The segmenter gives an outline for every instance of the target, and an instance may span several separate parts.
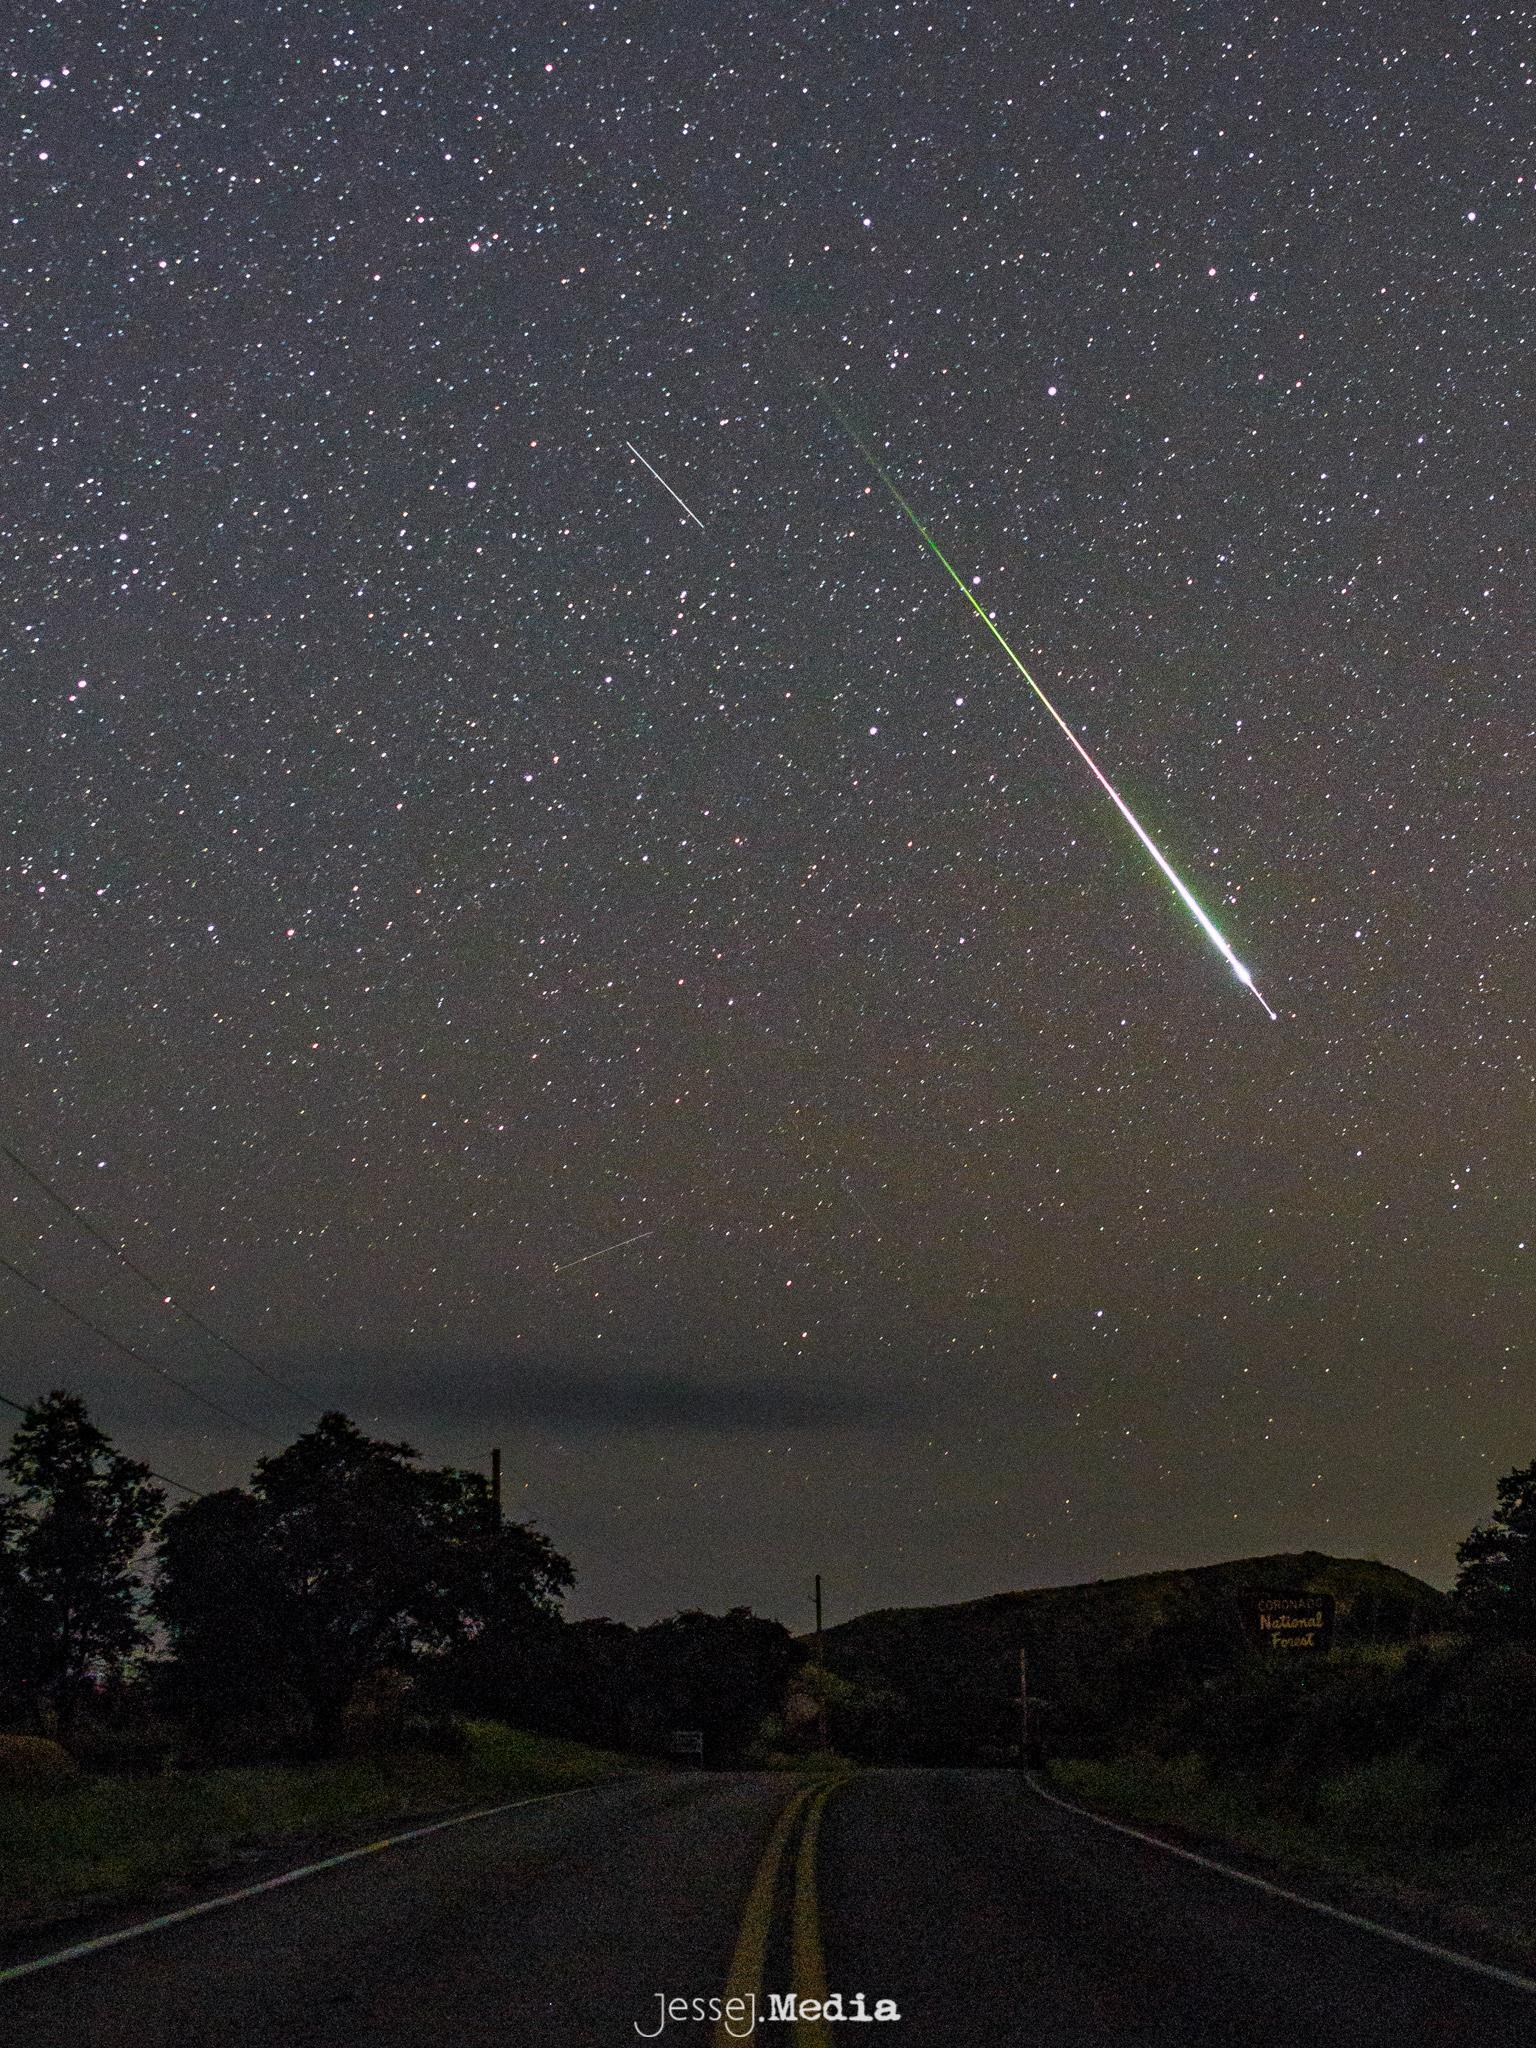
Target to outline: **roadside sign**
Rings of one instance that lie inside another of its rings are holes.
[[[695,1758],[702,1762],[704,1751],[704,1736],[701,1730],[676,1729],[669,1732],[667,1747],[670,1754]]]
[[[1275,1594],[1249,1593],[1238,1598],[1248,1637],[1263,1654],[1323,1654],[1331,1650],[1335,1616],[1335,1597],[1327,1593]]]

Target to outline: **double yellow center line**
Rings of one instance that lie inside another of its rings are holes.
[[[794,1867],[791,1922],[791,1985],[797,2003],[826,2000],[827,1989],[816,1886],[816,1847],[823,1808],[840,1780],[817,1787],[805,1786],[795,1792],[781,1811],[750,1887],[724,1996],[728,2008],[732,1998],[743,2002],[734,2009],[754,2011],[761,2020],[764,1965],[783,1861],[791,1839],[799,1825]],[[831,2048],[832,2038],[826,2024],[819,2019],[796,2019],[794,2034],[796,2048]],[[714,2048],[741,2048],[742,2036],[730,2032],[722,2018],[714,2033]]]

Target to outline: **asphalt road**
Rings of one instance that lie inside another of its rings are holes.
[[[718,2048],[728,2038],[701,2005],[664,2020],[660,1999],[756,1998],[754,2032],[740,2007],[733,2037],[795,2048],[1163,2048],[1443,2048],[1536,2043],[1536,1998],[1255,1891],[1039,1802],[1007,1773],[890,1771],[865,1774],[824,1795],[772,1774],[641,1775],[452,1829],[0,1986],[0,2048],[355,2048],[606,2048],[652,2036],[673,2048]],[[842,1994],[846,2022],[789,2026],[767,2018],[768,1993]],[[858,2024],[854,1995],[894,2001],[900,2022]]]

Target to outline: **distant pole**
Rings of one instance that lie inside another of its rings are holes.
[[[815,1615],[816,1619],[815,1642],[816,1663],[819,1675],[818,1696],[818,1745],[824,1752],[828,1746],[827,1714],[825,1694],[825,1669],[823,1651],[823,1619],[822,1580],[819,1572],[814,1580]]]
[[[500,1447],[493,1447],[491,1451],[491,1470],[490,1485],[493,1522],[495,1526],[500,1527],[502,1516],[501,1461],[502,1455]]]
[[[1027,1655],[1026,1649],[1022,1644],[1018,1651],[1019,1669],[1020,1750],[1020,1770],[1028,1769],[1029,1729],[1029,1717]]]

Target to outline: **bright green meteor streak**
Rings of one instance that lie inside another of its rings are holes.
[[[1189,912],[1240,983],[1252,993],[1273,1022],[1278,1015],[1255,986],[1251,974],[1110,781],[931,536],[889,474],[822,388],[816,385],[817,394],[827,405],[923,540],[1128,823]]]

